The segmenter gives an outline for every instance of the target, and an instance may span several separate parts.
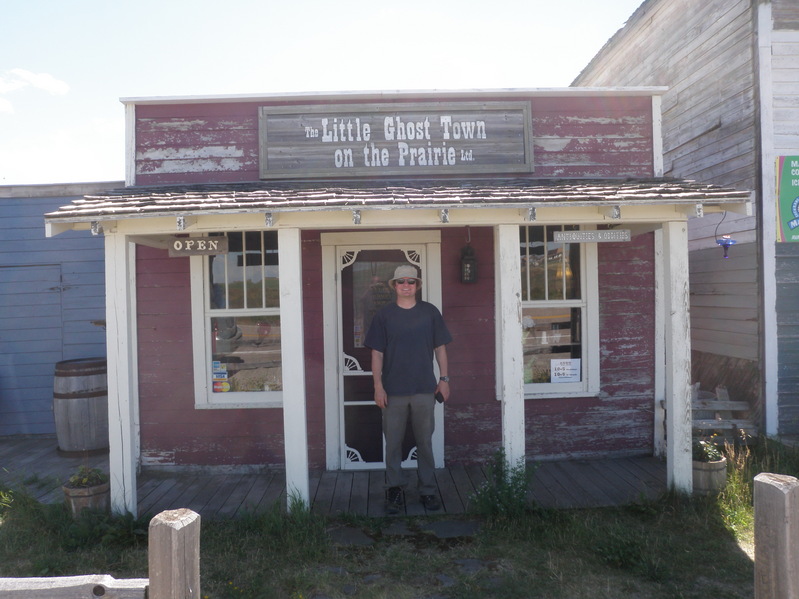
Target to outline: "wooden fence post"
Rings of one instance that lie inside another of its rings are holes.
[[[190,510],[184,508],[161,512],[152,519],[149,526],[148,562],[149,572],[149,599],[200,599],[200,515]]]
[[[760,473],[754,479],[755,534],[755,599],[799,599],[799,480],[791,476],[766,473]]]

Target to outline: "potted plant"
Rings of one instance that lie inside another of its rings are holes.
[[[725,487],[727,478],[726,459],[712,437],[708,439],[694,439],[692,448],[693,468],[693,487],[695,493],[705,495],[717,493]]]
[[[67,481],[62,488],[68,505],[72,513],[76,518],[83,509],[93,509],[103,511],[108,511],[110,507],[110,488],[108,475],[99,469],[82,465]]]

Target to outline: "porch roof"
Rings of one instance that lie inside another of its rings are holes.
[[[45,216],[45,222],[83,222],[164,216],[183,216],[199,214],[230,214],[250,212],[286,212],[355,209],[436,208],[496,208],[546,206],[606,206],[687,205],[700,204],[738,211],[750,200],[750,192],[692,181],[663,178],[616,180],[558,180],[485,178],[481,179],[416,180],[296,181],[125,187],[99,194],[87,195]]]

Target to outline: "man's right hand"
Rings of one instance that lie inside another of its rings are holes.
[[[381,387],[382,388],[376,388],[375,391],[374,397],[376,405],[381,408],[387,408],[387,394],[385,390]]]

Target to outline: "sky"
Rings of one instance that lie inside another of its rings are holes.
[[[378,90],[445,90],[566,87],[644,0],[633,0],[249,0],[1,0],[0,17],[0,186],[124,180],[125,118],[120,98]]]

